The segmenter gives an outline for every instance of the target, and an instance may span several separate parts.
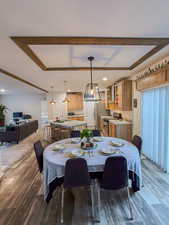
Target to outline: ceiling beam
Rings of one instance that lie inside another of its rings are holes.
[[[125,66],[119,67],[94,67],[93,70],[101,70],[99,71],[108,70],[131,70],[135,68],[136,67],[155,54],[167,45],[169,44],[169,38],[146,38],[138,37],[134,38],[124,37],[73,37],[69,36],[65,37],[66,36],[50,37],[20,37],[12,36],[11,38],[18,46],[20,48],[24,51],[26,55],[30,57],[34,62],[39,67],[44,71],[86,71],[91,69],[87,67],[47,67],[35,53],[31,48],[30,46],[33,45],[104,45],[117,46],[115,45],[124,46],[154,46],[154,48],[152,49],[131,65],[132,66],[126,67]]]
[[[53,37],[30,37],[19,37],[13,36],[10,38],[14,41],[21,42],[28,45],[151,45],[168,44],[169,42],[169,38],[148,38],[138,37],[134,38],[122,37],[75,37],[71,36],[67,37],[63,36]]]
[[[43,89],[38,86],[34,84],[19,77],[14,74],[11,73],[7,71],[0,68],[0,73],[4,74],[16,80],[28,85],[37,89],[41,90],[43,92],[48,93],[48,91],[44,89]]]

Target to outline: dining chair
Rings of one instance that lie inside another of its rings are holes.
[[[34,149],[38,165],[39,169],[39,172],[42,173],[43,171],[43,153],[44,149],[40,141],[38,141],[34,143]]]
[[[132,142],[137,148],[139,152],[140,157],[141,156],[142,142],[142,138],[140,136],[136,135],[134,135],[132,141]]]
[[[107,158],[105,165],[102,179],[99,182],[97,186],[98,203],[99,215],[100,215],[101,204],[100,193],[100,188],[108,190],[115,190],[125,188],[127,193],[127,200],[129,208],[130,214],[130,219],[133,219],[133,215],[132,210],[130,199],[130,194],[128,186],[128,176],[127,161],[125,157],[121,156],[117,156],[115,157],[111,157]]]
[[[72,130],[70,136],[72,138],[80,137],[80,130]]]
[[[100,130],[92,130],[93,137],[94,136],[101,136],[101,134]]]
[[[65,167],[65,171],[64,180],[62,187],[61,202],[61,223],[63,223],[63,218],[64,200],[64,195],[65,189],[81,187],[90,187],[91,192],[92,210],[92,217],[94,217],[94,206],[93,204],[94,200],[93,187],[91,184],[91,180],[88,171],[87,163],[85,159],[81,158],[73,158],[75,159],[71,159],[67,160]]]

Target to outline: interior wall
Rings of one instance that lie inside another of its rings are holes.
[[[55,92],[53,95],[54,101],[55,99],[55,104],[50,104],[51,96],[48,96],[48,102],[47,100],[48,104],[47,103],[48,107],[48,116],[49,120],[53,120],[57,118],[55,117],[59,117],[59,119],[67,119],[67,103],[63,103],[64,98],[65,100],[66,94],[65,92]]]
[[[12,94],[8,95],[9,94],[1,95],[0,98],[0,104],[5,104],[3,105],[7,106],[8,110],[6,114],[6,124],[9,124],[13,117],[13,112],[22,112],[25,114],[29,114],[31,115],[33,120],[38,120],[40,125],[41,123],[41,105],[42,95],[38,94],[26,94],[22,93],[24,94],[15,94],[17,95]]]
[[[136,90],[136,81],[133,81],[133,99],[136,99],[137,103],[137,107],[133,107],[135,106],[133,105],[132,117],[133,129],[133,135],[138,134],[136,135],[141,135],[141,92]]]

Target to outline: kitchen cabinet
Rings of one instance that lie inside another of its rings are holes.
[[[109,107],[112,102],[112,87],[110,86],[106,89],[105,96],[105,105],[106,109],[109,109]]]
[[[82,93],[78,93],[78,92],[76,93],[68,93],[67,96],[69,100],[68,105],[67,103],[68,112],[70,112],[78,110],[83,110],[83,97]]]
[[[108,87],[106,91],[106,109],[113,110],[127,111],[131,111],[132,109],[132,81],[130,80],[123,80],[118,82],[112,86]]]
[[[122,111],[131,111],[132,109],[132,81],[130,80],[123,80],[117,83],[117,87],[115,95],[115,102],[118,106],[118,109]]]
[[[109,136],[112,137],[120,138],[124,139],[128,141],[131,141],[132,139],[132,125],[131,123],[126,121],[127,122],[117,122],[119,121],[112,123],[114,122],[109,121]]]
[[[68,116],[68,119],[73,120],[85,121],[84,120],[84,116]]]

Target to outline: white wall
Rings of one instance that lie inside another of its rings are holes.
[[[25,114],[29,114],[33,117],[31,118],[39,121],[39,125],[41,122],[41,104],[42,96],[39,94],[22,94],[12,95],[4,94],[6,95],[1,95],[0,100],[0,104],[3,104],[7,106],[9,110],[8,111],[6,115],[6,123],[8,124],[12,117],[13,112],[22,112]]]
[[[67,119],[67,103],[63,103],[64,98],[65,100],[66,94],[65,92],[55,92],[53,95],[55,102],[55,104],[50,104],[51,96],[48,96],[48,112],[49,120],[53,120],[57,117],[59,117],[61,119]]]

